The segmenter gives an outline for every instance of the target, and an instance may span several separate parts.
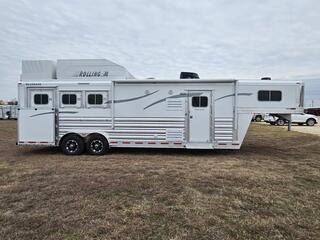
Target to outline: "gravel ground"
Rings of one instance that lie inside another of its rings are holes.
[[[318,117],[318,124],[312,127],[304,125],[305,126],[299,126],[295,124],[292,125],[292,131],[294,131],[304,133],[313,134],[319,136],[320,136],[320,117]],[[268,125],[273,128],[276,127],[280,127],[278,126],[272,126],[268,124],[266,125]],[[284,126],[280,128],[288,129],[287,128],[287,126]],[[260,123],[265,125],[266,123],[262,122]]]

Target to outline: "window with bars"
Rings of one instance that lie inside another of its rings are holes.
[[[103,95],[101,94],[89,94],[88,97],[88,104],[93,105],[102,105],[103,103]]]
[[[192,107],[207,107],[208,105],[208,97],[206,96],[195,96],[193,97],[192,98]]]
[[[34,97],[34,104],[39,105],[47,105],[49,101],[49,99],[48,94],[35,94]]]
[[[65,105],[75,105],[77,102],[77,98],[76,94],[63,94],[62,97],[62,103]]]
[[[261,90],[259,91],[258,92],[258,100],[261,101],[281,101],[282,99],[282,93],[281,91],[269,90]]]

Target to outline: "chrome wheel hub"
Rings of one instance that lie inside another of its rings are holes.
[[[91,150],[95,153],[100,153],[102,151],[104,146],[103,147],[103,142],[100,140],[93,140],[90,145]]]
[[[78,143],[74,140],[68,140],[66,143],[66,148],[69,152],[73,153],[74,152],[78,149]]]

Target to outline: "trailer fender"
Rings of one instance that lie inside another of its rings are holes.
[[[105,132],[100,131],[96,131],[92,132],[93,131],[88,132],[80,131],[75,131],[71,132],[68,132],[62,136],[59,140],[59,144],[61,143],[62,139],[66,136],[70,134],[76,134],[82,137],[86,143],[88,136],[89,136],[93,134],[99,134],[105,137],[108,142],[110,141],[109,138],[109,134]]]
[[[86,142],[90,135],[97,134],[102,135],[108,142],[108,143],[110,142],[109,138],[109,134],[101,131],[96,131],[94,132],[93,132],[86,134],[83,136],[81,136],[85,139],[85,143]]]

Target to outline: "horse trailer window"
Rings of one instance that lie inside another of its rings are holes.
[[[282,97],[282,95],[281,91],[271,91],[271,96],[270,94],[271,98],[270,96],[270,101],[281,101]]]
[[[192,106],[195,107],[199,107],[200,103],[200,97],[192,97]]]
[[[208,97],[204,96],[194,96],[196,97],[192,97],[192,106],[195,107],[207,107],[208,105]]]
[[[88,104],[93,105],[101,105],[103,102],[103,98],[102,94],[89,94],[88,97]]]
[[[261,101],[269,101],[269,92],[271,91],[262,91],[262,90],[258,92],[258,100]]]
[[[280,91],[263,90],[261,90],[259,91],[258,92],[258,100],[261,101],[281,101],[282,99],[282,92]]]
[[[62,97],[62,103],[65,105],[75,105],[77,103],[77,99],[76,94],[63,94]]]
[[[39,105],[44,105],[48,104],[48,95],[46,94],[35,94],[34,97],[34,104]]]
[[[200,97],[200,107],[207,107],[208,105],[208,97]]]

